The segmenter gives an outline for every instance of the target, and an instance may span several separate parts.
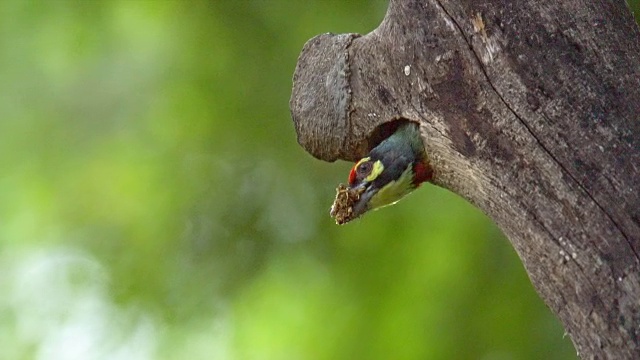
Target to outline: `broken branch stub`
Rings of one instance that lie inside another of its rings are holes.
[[[359,36],[358,34],[343,34],[337,35],[328,33],[314,37],[306,43],[299,57],[293,79],[293,88],[290,103],[291,113],[297,134],[299,144],[315,157],[327,161],[334,161],[339,158],[344,158],[345,151],[349,152],[349,146],[353,146],[353,142],[349,142],[349,127],[348,114],[350,106],[351,94],[349,83],[349,47],[353,39]]]

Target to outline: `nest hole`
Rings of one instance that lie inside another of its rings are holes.
[[[400,125],[408,123],[413,123],[419,126],[419,122],[409,120],[405,118],[399,118],[384,123],[377,126],[369,137],[367,141],[367,152],[369,152],[383,141],[392,135],[397,130]]]

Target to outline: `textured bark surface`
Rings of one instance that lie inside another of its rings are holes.
[[[296,69],[290,105],[300,144],[314,156],[328,161],[360,159],[378,140],[379,126],[398,118],[419,122],[436,183],[459,194],[483,210],[500,226],[519,254],[538,293],[561,320],[582,359],[640,359],[640,87],[640,33],[624,1],[569,0],[565,1],[392,0],[382,24],[370,34],[321,35],[306,43]]]

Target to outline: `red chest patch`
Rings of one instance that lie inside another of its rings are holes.
[[[420,185],[423,182],[430,180],[432,176],[432,171],[430,167],[425,164],[425,163],[420,161],[420,162],[415,163],[413,168],[414,174],[414,178],[413,182],[416,187]]]

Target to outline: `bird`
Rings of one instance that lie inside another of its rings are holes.
[[[417,188],[424,182],[432,179],[433,172],[428,162],[418,125],[412,122],[401,122],[393,133],[377,145],[364,157],[355,163],[349,174],[348,185],[350,191],[358,193],[359,197],[352,204],[351,220],[359,217],[368,211],[394,204]]]

